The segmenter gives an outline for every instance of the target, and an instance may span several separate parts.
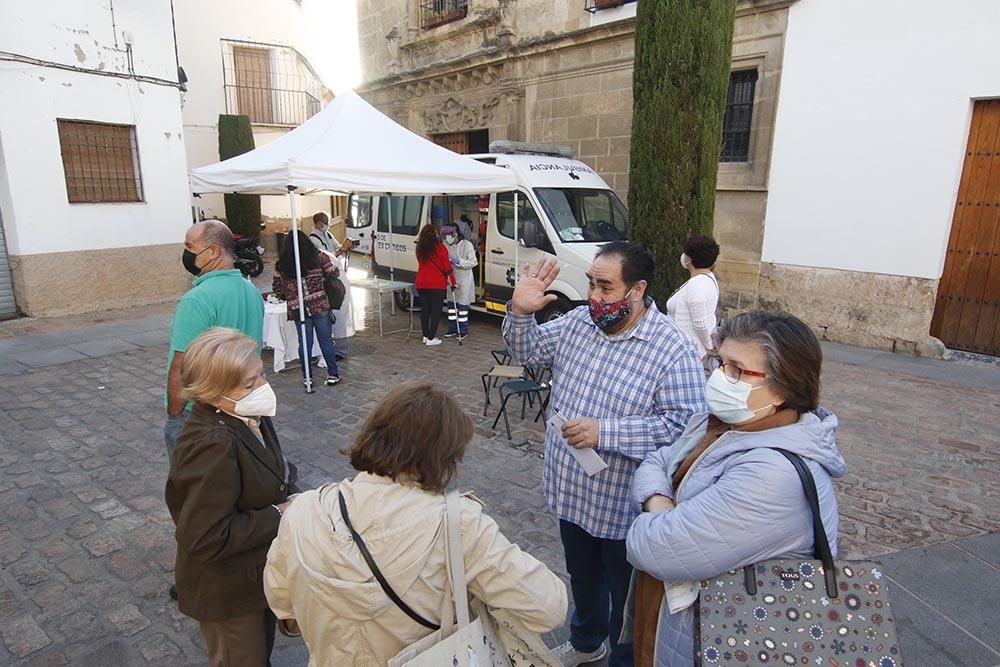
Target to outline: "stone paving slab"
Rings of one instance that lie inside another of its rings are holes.
[[[196,623],[180,614],[166,596],[174,565],[173,527],[162,501],[167,463],[162,444],[162,397],[166,354],[165,333],[147,328],[152,346],[0,376],[0,503],[5,509],[0,528],[0,665],[81,664],[192,665],[205,663]],[[950,541],[986,563],[996,563],[1000,508],[996,471],[1000,468],[1000,439],[993,416],[1000,407],[1000,392],[832,359],[825,368],[823,403],[841,416],[840,442],[851,471],[838,485],[841,514],[841,556],[856,557],[925,547]],[[476,434],[458,474],[458,486],[476,491],[507,535],[565,577],[557,526],[540,496],[542,425],[511,415],[513,440],[490,429],[496,406],[483,418],[480,376],[494,364],[488,352],[501,346],[496,319],[474,316],[472,335],[461,348],[452,341],[433,349],[397,335],[381,339],[369,329],[350,341],[350,357],[341,365],[343,384],[304,395],[297,367],[270,378],[279,397],[278,431],[288,455],[299,465],[303,482],[310,487],[354,474],[341,453],[364,417],[389,388],[406,379],[432,379],[451,391],[476,421]],[[999,663],[948,635],[940,639],[928,633],[939,621],[919,611],[924,603],[913,597],[913,640],[919,650],[906,652],[908,665],[987,665]],[[306,658],[300,641],[280,640],[275,665],[305,665]],[[21,324],[41,335],[59,330],[52,322]],[[996,592],[985,588],[982,604],[995,607]],[[169,322],[168,309],[142,316]],[[566,638],[565,626],[548,637],[551,644]],[[139,344],[119,328],[116,338]],[[921,596],[920,579],[909,584]],[[947,576],[966,576],[960,567]],[[961,621],[974,627],[975,616]]]

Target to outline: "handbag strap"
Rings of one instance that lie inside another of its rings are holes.
[[[809,468],[799,455],[780,448],[773,448],[784,456],[793,466],[798,474],[811,512],[814,536],[814,549],[815,557],[822,562],[826,587],[829,597],[834,598],[838,597],[838,591],[833,556],[825,528],[823,524],[819,504],[818,493],[814,478]]]
[[[462,549],[461,522],[458,491],[451,491],[446,496],[446,564],[450,580],[455,607],[457,624],[462,627],[469,624],[470,618],[463,548]]]
[[[441,627],[429,621],[409,607],[395,592],[391,587],[376,564],[363,540],[354,528],[350,520],[342,492],[338,492],[340,512],[343,519],[352,536],[352,538],[382,589],[395,605],[413,620],[423,626],[432,630],[437,630]]]

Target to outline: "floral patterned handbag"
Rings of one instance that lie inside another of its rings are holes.
[[[774,559],[732,570],[701,584],[695,611],[695,664],[703,665],[773,664],[842,667],[901,667],[902,661],[887,585],[879,564],[873,561],[834,561],[820,514],[817,489],[810,470],[798,455],[776,448],[797,469],[812,513],[816,560]]]

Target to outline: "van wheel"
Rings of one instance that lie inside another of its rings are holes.
[[[419,299],[414,299],[410,290],[408,289],[401,289],[393,292],[393,297],[397,308],[405,312],[419,307]]]
[[[548,322],[553,321],[567,314],[572,308],[572,304],[566,299],[560,296],[541,311],[536,314],[536,319],[540,325]]]

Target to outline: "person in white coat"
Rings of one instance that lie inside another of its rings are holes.
[[[310,241],[319,250],[326,253],[340,270],[340,279],[345,288],[345,299],[340,309],[330,310],[334,317],[332,329],[336,343],[338,359],[346,357],[347,338],[355,334],[351,288],[347,278],[349,251],[355,246],[354,242],[346,238],[343,245],[329,232],[330,222],[329,216],[324,212],[320,211],[313,215],[314,230],[309,236]]]
[[[449,330],[445,337],[454,337],[460,334],[463,338],[469,334],[468,316],[470,303],[474,300],[475,290],[473,270],[478,264],[475,247],[455,225],[447,225],[442,228],[442,236],[448,249],[449,257],[454,269],[457,287],[454,291],[454,301],[450,294],[448,300]]]

